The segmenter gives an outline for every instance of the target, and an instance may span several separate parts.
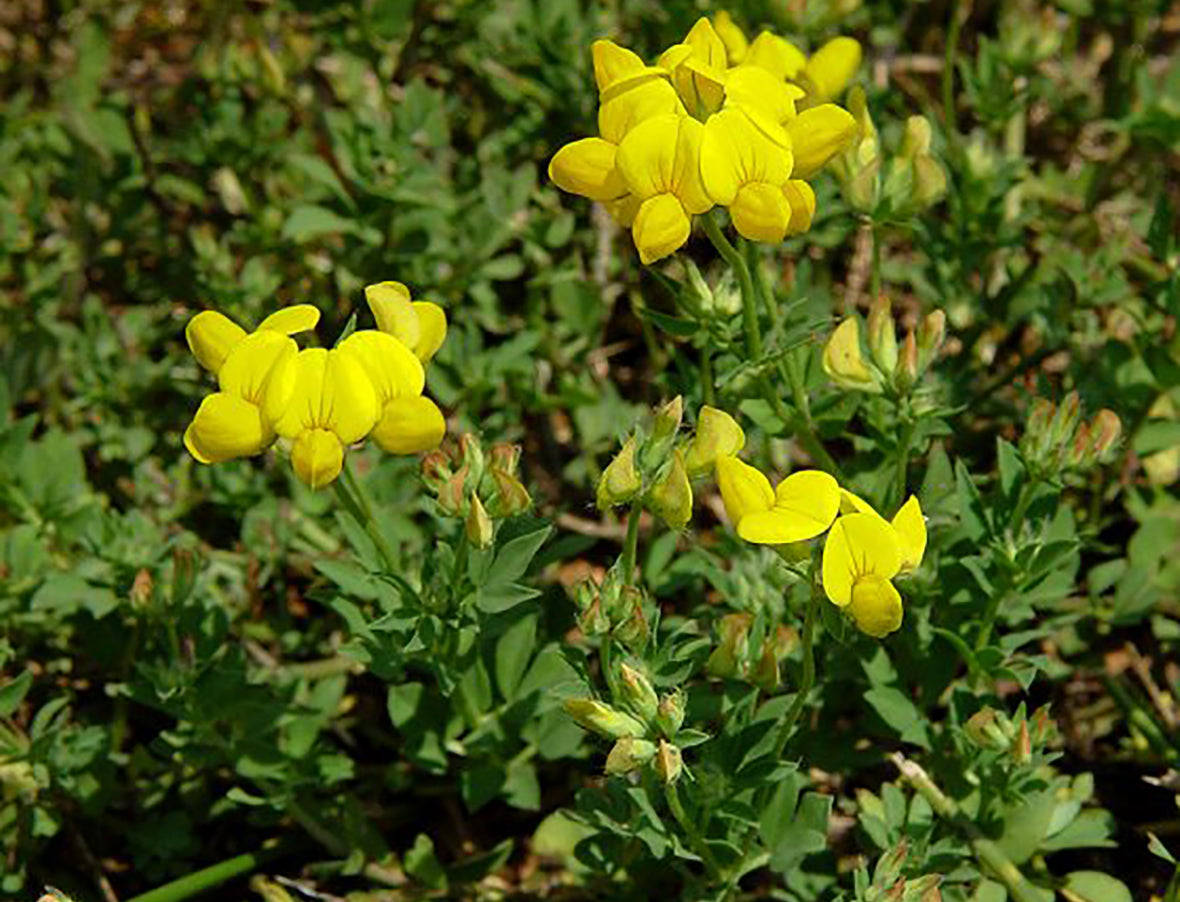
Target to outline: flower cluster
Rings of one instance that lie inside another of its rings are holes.
[[[908,329],[899,347],[890,302],[886,295],[880,295],[871,303],[867,321],[867,355],[863,349],[859,320],[853,315],[841,321],[830,337],[823,352],[822,363],[825,373],[841,388],[869,393],[885,393],[895,397],[907,395],[912,391],[936,357],[945,339],[946,315],[939,309],[925,315],[918,329]]]
[[[260,454],[280,439],[288,449],[297,477],[314,489],[330,484],[342,471],[345,449],[369,436],[388,453],[407,454],[436,448],[445,433],[445,420],[436,405],[422,395],[425,382],[424,366],[441,345],[446,333],[446,316],[435,304],[412,301],[408,290],[396,281],[366,287],[366,298],[379,328],[356,331],[332,348],[299,348],[292,335],[316,328],[320,311],[309,305],[294,305],[270,315],[251,334],[215,310],[198,313],[186,327],[186,340],[199,363],[217,377],[219,390],[204,399],[184,436],[185,446],[196,460],[206,464]]]
[[[592,51],[600,102],[597,136],[564,145],[550,162],[549,175],[561,189],[602,202],[616,221],[630,228],[642,261],[649,264],[678,250],[689,238],[693,218],[718,205],[727,207],[736,231],[750,240],[773,243],[811,228],[816,196],[807,181],[856,136],[856,122],[849,112],[829,101],[842,91],[860,64],[860,44],[849,38],[835,38],[809,59],[796,46],[767,31],[750,43],[727,16],[715,28],[706,17],[699,20],[682,42],[667,49],[652,66],[645,63],[637,54],[608,40],[595,41]]]
[[[772,488],[765,474],[733,456],[716,461],[717,480],[727,512],[741,538],[756,544],[783,546],[812,539],[827,532],[821,566],[822,585],[830,602],[845,610],[864,633],[880,638],[899,628],[902,618],[901,597],[891,580],[912,571],[921,563],[926,543],[926,527],[918,500],[912,495],[891,520],[886,520],[864,500],[842,488],[832,476],[821,471],[805,470],[792,474]]]

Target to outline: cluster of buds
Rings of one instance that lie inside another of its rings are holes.
[[[831,167],[841,184],[846,200],[854,209],[876,221],[905,220],[933,205],[946,194],[947,174],[931,152],[932,133],[929,121],[924,116],[912,116],[907,119],[901,143],[896,153],[885,168],[878,133],[869,114],[863,89],[855,86],[849,93],[849,109],[857,123],[857,136],[845,150],[833,159]]]
[[[1025,432],[1019,443],[1021,454],[1032,472],[1044,476],[1056,476],[1068,471],[1083,471],[1107,462],[1112,458],[1121,434],[1121,423],[1114,411],[1103,408],[1089,421],[1082,421],[1079,396],[1071,391],[1059,405],[1039,397],[1032,406]]]
[[[826,374],[841,388],[872,393],[885,393],[900,397],[908,395],[917,384],[936,357],[944,341],[946,317],[944,311],[936,310],[926,315],[917,330],[909,329],[899,346],[889,298],[880,294],[871,304],[867,320],[867,341],[862,343],[859,319],[854,316],[847,317],[835,329],[825,346],[822,363]]]
[[[628,437],[620,451],[604,471],[597,486],[597,504],[602,511],[613,506],[627,504],[639,499],[644,506],[673,529],[683,529],[691,518],[693,499],[691,479],[711,473],[718,459],[735,454],[744,446],[745,436],[738,424],[726,413],[708,406],[702,407],[696,432],[689,440],[681,440],[679,432],[683,416],[683,400],[679,396],[656,410],[650,430],[637,429]]]
[[[609,636],[631,650],[639,651],[646,645],[650,632],[644,609],[644,593],[639,587],[629,584],[616,563],[607,573],[601,584],[588,580],[579,584],[574,591],[574,600],[578,610],[577,620],[580,631],[586,636]]]
[[[985,707],[970,717],[964,727],[967,736],[981,748],[1008,753],[1015,764],[1028,764],[1032,759],[1033,752],[1043,749],[1056,735],[1056,727],[1046,706],[1037,709],[1031,716],[1027,716],[1022,705],[1015,717],[1010,717],[1005,713],[989,707]]]
[[[726,268],[715,286],[710,286],[697,266],[691,259],[686,257],[683,262],[688,280],[681,299],[699,316],[720,319],[727,319],[740,313],[742,306],[740,290],[732,270]]]
[[[493,541],[496,521],[524,513],[532,505],[531,497],[519,479],[520,446],[500,442],[485,451],[477,437],[468,433],[460,437],[457,447],[441,448],[427,455],[422,461],[422,474],[424,482],[437,499],[439,510],[446,516],[464,520],[467,539],[477,548],[487,548]]]
[[[926,875],[915,878],[907,878],[903,876],[909,856],[908,842],[903,838],[900,843],[881,857],[874,870],[872,882],[860,898],[864,902],[941,902],[942,897],[939,887],[942,877],[938,875]]]
[[[780,662],[788,656],[798,644],[798,634],[793,628],[780,624],[765,633],[757,650],[752,647],[758,642],[751,642],[751,632],[754,625],[754,616],[747,612],[727,614],[719,620],[717,626],[718,642],[706,662],[706,671],[712,677],[722,679],[734,679],[747,681],[769,692],[778,689],[780,682]]]
[[[659,780],[666,784],[674,783],[681,775],[683,766],[681,750],[674,742],[685,718],[686,698],[679,689],[659,696],[648,678],[641,671],[623,663],[619,668],[615,685],[614,706],[595,699],[571,699],[564,703],[564,710],[583,728],[615,742],[606,760],[605,772],[609,775],[624,776],[650,766]]]

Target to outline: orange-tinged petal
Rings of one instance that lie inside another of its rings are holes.
[[[371,436],[384,451],[394,454],[410,454],[432,450],[440,444],[445,433],[445,420],[440,410],[431,400],[419,395],[398,398],[386,404]]]
[[[548,169],[549,177],[562,190],[598,201],[608,201],[621,197],[627,190],[616,168],[617,146],[599,138],[586,138],[563,146],[551,160]]]
[[[235,395],[219,392],[205,397],[184,435],[184,444],[195,459],[204,464],[214,463],[261,453],[273,440],[274,435],[264,421],[259,407]]]
[[[198,361],[204,368],[217,375],[231,350],[246,337],[247,332],[221,313],[214,311],[203,311],[192,318],[186,326],[186,339],[190,349]]]
[[[297,435],[291,449],[291,460],[293,469],[300,480],[313,489],[319,489],[333,482],[339,475],[343,466],[344,448],[339,438],[331,431],[324,429],[307,429]]]

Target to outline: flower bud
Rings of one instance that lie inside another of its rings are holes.
[[[489,463],[491,467],[511,476],[516,475],[522,451],[519,445],[504,442],[500,442],[493,445],[489,451]]]
[[[470,433],[464,433],[459,440],[459,458],[464,469],[469,472],[472,485],[478,485],[483,478],[485,462],[485,457],[478,437]]]
[[[909,854],[907,839],[903,837],[898,844],[881,856],[874,869],[873,881],[874,887],[892,887],[900,879]]]
[[[773,641],[769,636],[762,646],[761,652],[750,673],[749,678],[752,683],[768,692],[773,692],[780,684],[780,671]]]
[[[913,330],[909,330],[903,343],[902,349],[894,376],[895,385],[899,393],[907,394],[917,382],[920,374],[919,367],[919,357],[916,339]]]
[[[713,469],[718,458],[736,455],[745,445],[744,432],[735,420],[728,414],[716,408],[706,405],[701,408],[695,433],[684,456],[684,465],[689,476],[696,477],[704,475]]]
[[[945,338],[946,316],[942,310],[935,310],[924,317],[917,338],[918,360],[918,372],[924,372],[930,366],[941,347]]]
[[[706,670],[709,675],[718,678],[739,678],[745,670],[745,661],[748,645],[748,633],[753,621],[752,615],[744,612],[725,615],[718,623],[719,643],[706,661]]]
[[[654,723],[657,713],[658,699],[654,689],[645,675],[624,663],[620,668],[621,682],[619,686],[620,696],[616,701],[621,702],[629,711],[648,723]]]
[[[468,541],[476,548],[483,549],[488,547],[492,544],[493,536],[493,523],[477,494],[473,495],[470,503],[465,521],[465,530]]]
[[[653,430],[650,441],[655,442],[662,442],[675,437],[680,427],[683,417],[683,397],[678,395],[656,410]]]
[[[469,470],[465,466],[449,477],[439,490],[437,498],[439,506],[444,514],[451,517],[463,517],[467,508],[466,497],[466,483]]]
[[[1065,448],[1072,442],[1080,420],[1080,399],[1077,391],[1070,391],[1058,407],[1049,428],[1049,445],[1053,448]]]
[[[597,505],[601,510],[631,501],[642,488],[641,479],[635,465],[636,439],[633,435],[628,438],[623,447],[603,473],[597,486]]]
[[[879,393],[882,389],[880,374],[867,366],[861,349],[858,320],[854,317],[848,317],[834,330],[825,347],[822,362],[825,373],[839,386],[845,389]]]
[[[715,307],[715,301],[712,289],[708,285],[696,264],[691,259],[685,258],[684,262],[688,280],[688,287],[685,292],[689,295],[688,301],[690,306],[695,306],[702,312],[712,312]]]
[[[886,295],[880,293],[871,303],[867,321],[868,343],[872,357],[879,370],[887,376],[894,374],[898,358],[898,349],[890,301]]]
[[[655,719],[656,727],[662,736],[669,740],[673,740],[683,724],[686,711],[686,696],[681,690],[677,689],[662,696],[659,702]]]
[[[580,611],[577,620],[578,627],[585,636],[600,636],[609,633],[611,625],[610,621],[603,611],[599,600],[595,597],[585,608]]]
[[[489,513],[498,518],[505,518],[518,515],[525,512],[531,507],[532,499],[522,483],[513,475],[492,465],[488,470],[493,481],[494,493],[488,504]]]
[[[613,636],[628,649],[637,652],[641,651],[647,643],[650,633],[642,601],[642,593],[637,589],[631,592],[624,592],[621,597],[626,606],[621,617],[616,620]]]
[[[682,756],[680,749],[661,738],[658,743],[657,751],[652,763],[656,774],[665,785],[670,785],[676,782],[679,778],[683,769]]]
[[[178,547],[173,550],[173,565],[170,602],[174,605],[178,605],[187,600],[196,585],[198,573],[198,560],[197,553],[189,548]]]
[[[625,737],[617,740],[608,755],[605,767],[605,773],[609,775],[620,776],[630,773],[641,768],[653,759],[657,751],[657,745],[649,740]]]
[[[1103,408],[1095,416],[1091,425],[1092,442],[1090,452],[1096,463],[1106,462],[1119,440],[1121,433],[1121,422],[1118,416],[1109,409]]]
[[[660,479],[653,486],[648,497],[653,512],[660,516],[672,530],[683,530],[691,518],[693,503],[692,489],[679,450],[674,450],[671,462]]]
[[[1018,765],[1028,764],[1031,760],[1032,749],[1027,720],[1021,720],[1020,724],[1010,751],[1013,762]]]
[[[1010,724],[1005,716],[991,708],[983,708],[970,717],[964,726],[964,730],[970,739],[983,748],[999,750],[1008,748],[1011,740],[1010,734]]]
[[[441,449],[437,449],[426,454],[423,458],[421,464],[421,474],[423,481],[431,492],[436,494],[440,493],[444,485],[453,475],[450,456],[447,452]]]
[[[906,881],[900,902],[941,902],[942,898],[939,886],[943,878],[939,875],[930,874]]]
[[[602,702],[591,699],[568,699],[563,704],[563,709],[583,728],[611,739],[629,738],[642,738],[646,731],[644,725],[629,715],[618,711]]]

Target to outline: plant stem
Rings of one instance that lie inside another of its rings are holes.
[[[743,303],[743,325],[747,354],[751,364],[755,364],[762,355],[762,341],[756,303],[756,297],[750,270],[742,256],[724,235],[714,215],[710,213],[703,216],[706,234],[717,251],[736,274]]]
[[[915,422],[907,416],[902,419],[901,431],[897,461],[896,480],[897,504],[901,504],[905,499],[909,457],[915,429]]]
[[[881,242],[874,225],[869,224],[869,238],[871,245],[870,288],[871,301],[876,301],[882,291],[881,266]]]
[[[967,838],[977,859],[989,869],[1003,883],[1014,902],[1041,902],[1041,895],[1003,851],[992,841],[986,838],[973,822],[963,817],[955,801],[944,794],[920,765],[895,752],[890,757],[902,776],[919,794],[923,796],[937,814],[962,832]]]
[[[815,568],[813,563],[811,578],[811,592],[805,615],[802,639],[803,669],[802,676],[796,695],[781,724],[775,743],[775,757],[780,759],[814,685],[815,677],[814,644],[815,627],[819,606],[822,602],[815,578]]]
[[[703,401],[707,406],[715,406],[716,398],[714,379],[714,373],[710,350],[708,346],[701,348],[701,358],[700,367]]]
[[[689,819],[680,799],[676,783],[669,783],[664,786],[665,796],[670,810],[678,823],[690,839],[690,845],[703,860],[709,873],[714,876],[721,874],[717,863],[702,834],[695,823]]]
[[[951,0],[942,81],[942,99],[947,141],[954,147],[957,137],[957,123],[954,85],[959,37],[963,22],[960,7],[960,0]]]
[[[250,873],[276,857],[282,851],[276,846],[270,846],[256,851],[231,858],[189,874],[133,898],[128,902],[180,902],[235,878]]]
[[[364,529],[376,548],[387,571],[393,572],[396,558],[388,544],[377,523],[367,496],[346,460],[340,477],[333,484],[337,496],[348,511]]]
[[[639,527],[642,507],[640,500],[636,499],[632,504],[629,510],[627,528],[622,556],[622,575],[625,583],[629,585],[633,584],[636,564]]]

